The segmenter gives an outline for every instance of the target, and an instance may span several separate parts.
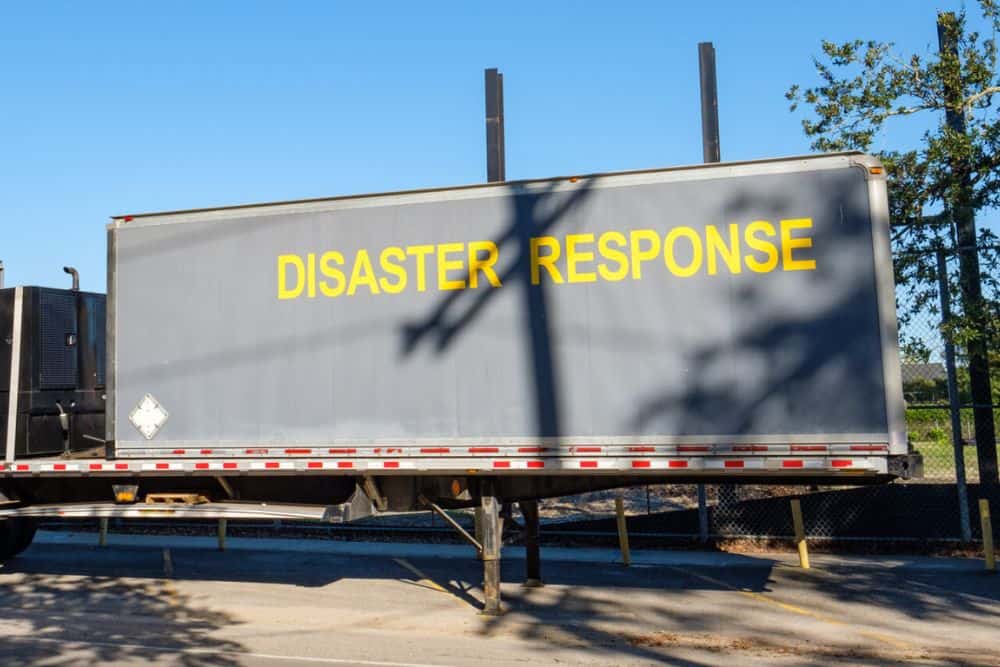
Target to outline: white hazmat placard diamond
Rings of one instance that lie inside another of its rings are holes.
[[[169,414],[152,395],[146,394],[136,407],[132,411],[129,416],[130,421],[147,440],[151,440],[167,421]]]

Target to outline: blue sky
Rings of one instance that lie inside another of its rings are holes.
[[[913,0],[873,2],[705,2],[390,3],[334,2],[6,3],[0,11],[0,254],[7,268],[7,284],[66,285],[63,264],[77,265],[85,289],[104,291],[105,223],[114,214],[472,183],[485,180],[483,68],[498,66],[505,76],[508,179],[698,163],[701,159],[697,42],[714,41],[717,50],[722,159],[753,159],[808,152],[808,143],[782,95],[791,84],[816,81],[811,59],[822,39],[871,38],[897,42],[901,53],[936,48],[935,11],[960,7],[957,2]],[[914,128],[901,126],[886,137],[890,141],[911,139]]]

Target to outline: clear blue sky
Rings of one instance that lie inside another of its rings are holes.
[[[822,39],[872,38],[897,42],[902,51],[936,48],[935,11],[961,6],[947,0],[712,2],[398,2],[244,2],[6,3],[0,13],[0,254],[7,267],[7,284],[67,285],[63,264],[80,267],[84,289],[104,291],[105,231],[108,216],[115,214],[470,183],[485,180],[483,68],[497,66],[505,75],[508,179],[687,164],[701,161],[697,42],[714,41],[717,50],[723,159],[752,159],[809,152],[796,115],[789,114],[783,94],[790,84],[815,81],[811,58]]]

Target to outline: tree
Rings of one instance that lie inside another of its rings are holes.
[[[939,51],[901,57],[890,43],[857,40],[844,43],[822,42],[823,57],[814,59],[821,84],[811,87],[793,86],[786,95],[794,113],[801,104],[812,111],[801,123],[815,150],[823,151],[860,150],[878,155],[887,168],[899,318],[904,326],[921,314],[935,311],[938,291],[934,249],[947,248],[959,261],[958,278],[951,283],[962,309],[943,333],[962,348],[968,361],[971,393],[975,404],[975,427],[981,484],[998,484],[997,455],[991,405],[989,350],[997,342],[1000,329],[1000,289],[996,273],[998,258],[996,237],[986,229],[976,233],[975,213],[1000,206],[1000,124],[993,96],[999,93],[996,36],[1000,22],[995,0],[979,0],[980,15],[991,33],[987,38],[970,29],[965,12],[938,14]],[[874,150],[888,123],[924,117],[927,128],[915,147]],[[902,344],[919,347],[919,341],[903,337]]]

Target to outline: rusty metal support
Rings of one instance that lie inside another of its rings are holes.
[[[432,502],[422,494],[419,497],[419,501],[428,507],[459,533],[464,539],[477,549],[477,556],[481,559],[483,551],[483,545],[480,538],[473,536],[438,505]]]
[[[500,500],[495,494],[495,488],[493,482],[485,482],[483,486],[481,501],[483,524],[483,546],[482,555],[484,575],[483,585],[484,599],[484,606],[482,611],[484,615],[496,616],[502,614],[500,583],[501,532],[500,511]]]

